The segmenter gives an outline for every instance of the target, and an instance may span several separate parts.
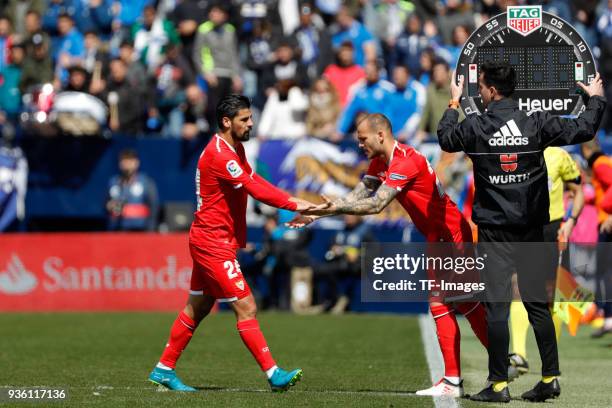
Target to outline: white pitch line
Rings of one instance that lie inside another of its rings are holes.
[[[42,385],[34,386],[0,385],[0,389],[10,388],[11,389],[25,389],[38,388],[42,389],[57,388],[62,388],[68,390],[90,390],[99,394],[100,392],[118,390],[130,390],[139,391],[144,390],[154,392],[172,392],[163,387],[153,385],[149,386],[111,386],[107,385],[64,387]],[[361,391],[341,390],[314,390],[316,389],[304,390],[292,388],[287,392],[302,394],[325,394],[348,395],[380,396],[383,397],[418,397],[414,392],[406,391],[385,391],[365,390]],[[207,393],[213,392],[230,393],[242,392],[249,393],[271,393],[270,389],[240,388],[227,388],[214,385],[209,385],[198,389],[198,392]]]
[[[419,315],[419,324],[421,332],[421,336],[431,377],[432,383],[443,377],[444,373],[444,365],[442,356],[437,339],[435,324],[430,314]],[[433,397],[435,408],[456,408],[461,406],[455,398],[444,396],[446,397]]]

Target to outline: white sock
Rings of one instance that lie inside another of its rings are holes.
[[[173,370],[173,368],[167,366],[160,362],[158,362],[158,365],[157,363],[156,368],[159,368],[165,370]]]
[[[460,377],[450,376],[445,376],[444,378],[450,382],[454,385],[457,386],[460,384],[461,380],[461,378]]]
[[[267,378],[270,379],[273,375],[275,371],[278,367],[279,366],[275,365],[274,366],[267,370],[266,371]]]
[[[604,327],[607,328],[612,328],[612,317],[606,317],[604,320]]]

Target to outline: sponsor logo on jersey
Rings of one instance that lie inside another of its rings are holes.
[[[524,36],[527,36],[542,26],[542,6],[507,6],[507,26],[514,31]]]
[[[528,138],[523,136],[518,127],[513,119],[509,121],[496,132],[493,135],[488,141],[488,144],[493,147],[516,146],[521,146],[529,144]]]
[[[508,172],[513,172],[517,169],[518,165],[517,160],[518,162],[518,155],[516,154],[501,154],[500,157],[500,165],[502,170],[507,173]]]
[[[530,176],[530,173],[526,173],[522,174],[516,174],[489,175],[489,179],[491,184],[499,185],[519,183],[529,180]]]
[[[236,178],[243,174],[243,170],[242,169],[235,160],[231,160],[227,162],[226,167],[226,168],[230,175],[234,178]]]
[[[396,173],[391,173],[389,176],[390,179],[393,180],[406,180],[407,178],[407,176]]]

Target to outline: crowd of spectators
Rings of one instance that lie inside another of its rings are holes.
[[[240,92],[252,98],[257,140],[317,138],[333,143],[351,141],[357,118],[364,113],[381,112],[390,118],[394,133],[400,141],[416,145],[435,135],[437,124],[448,103],[450,77],[465,41],[476,28],[511,5],[535,4],[571,23],[591,47],[603,77],[612,79],[612,0],[145,0],[0,0],[0,134],[36,135],[42,128],[23,125],[32,110],[50,111],[52,97],[68,91],[97,99],[105,111],[101,130],[128,136],[173,138],[189,140],[208,138],[214,130],[214,107],[221,96],[229,92]],[[288,277],[272,272],[296,265],[312,267],[315,286],[321,286],[315,301],[342,309],[356,279],[355,237],[370,236],[368,224],[347,218],[344,231],[334,238],[324,263],[310,262],[304,252],[310,238],[307,231],[299,234],[284,229],[277,213],[266,220],[264,245],[255,251],[252,273],[266,283],[261,295],[273,306],[287,307],[288,300],[281,297]],[[107,208],[110,229],[155,230],[159,205],[154,181],[138,173],[138,155],[128,151],[121,157],[120,174],[109,182]],[[450,196],[462,207],[470,168],[465,156],[443,154],[433,166]],[[603,132],[612,132],[612,119],[604,119]],[[43,122],[51,117],[44,115],[35,118]]]
[[[220,95],[234,90],[250,96],[260,117],[257,135],[263,139],[298,138],[309,135],[336,142],[351,134],[358,113],[378,111],[388,114],[399,139],[416,143],[431,134],[448,99],[448,77],[467,38],[474,29],[509,5],[534,3],[572,23],[593,49],[604,77],[612,77],[612,5],[608,1],[434,0],[231,0],[0,0],[0,121],[18,126],[20,115],[33,101],[28,96],[45,84],[52,84],[54,92],[73,91],[91,94],[108,106],[108,129],[130,135],[157,135],[189,139],[208,135],[212,130],[214,107]],[[609,131],[612,125],[606,120],[605,129]]]

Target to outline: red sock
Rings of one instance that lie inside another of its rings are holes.
[[[473,331],[476,335],[484,347],[488,349],[488,339],[487,328],[486,311],[483,304],[480,302],[469,302],[467,303],[460,303],[456,304],[455,309],[465,316],[469,322]]]
[[[171,329],[170,336],[159,362],[174,369],[179,358],[191,339],[196,328],[196,323],[187,315],[181,310]]]
[[[437,327],[437,335],[445,366],[445,376],[460,377],[460,332],[454,312],[448,305],[441,305],[439,306],[431,306],[431,312]]]
[[[253,318],[248,320],[238,321],[237,326],[241,339],[249,350],[263,371],[265,371],[277,365],[272,357],[268,346],[262,332],[261,331],[257,319]]]

